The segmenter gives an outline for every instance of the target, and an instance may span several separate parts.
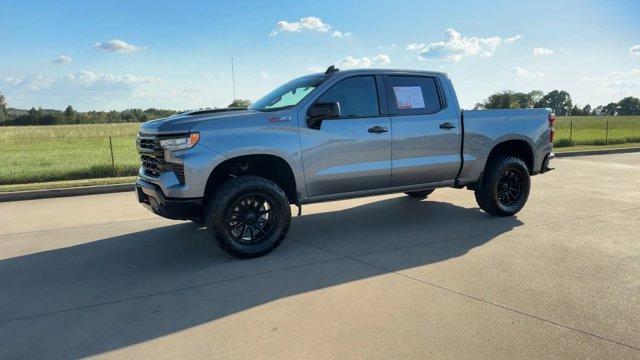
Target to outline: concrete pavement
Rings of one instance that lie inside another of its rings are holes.
[[[90,356],[133,358],[418,358],[640,358],[640,166],[640,153],[556,159],[554,172],[534,177],[529,203],[516,218],[494,218],[478,210],[471,191],[440,188],[426,200],[419,202],[399,195],[383,196],[304,206],[303,216],[294,218],[290,235],[279,249],[264,258],[240,261],[224,255],[195,224],[160,219],[136,204],[132,193],[0,203],[0,358],[72,358]]]

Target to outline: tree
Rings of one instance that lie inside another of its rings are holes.
[[[587,116],[591,115],[592,109],[590,104],[588,104],[584,106],[582,110],[583,115]]]
[[[71,105],[68,105],[64,112],[64,118],[66,123],[74,123],[76,118],[76,113],[74,109],[73,109]]]
[[[8,115],[7,104],[4,95],[0,93],[0,122],[4,122],[8,120]]]
[[[556,115],[563,116],[570,115],[573,107],[571,97],[569,93],[563,90],[553,90],[542,97],[539,101],[535,103],[535,108],[550,108],[554,111]]]
[[[603,116],[604,106],[601,105],[594,108],[593,109],[591,113],[592,116]]]
[[[614,116],[618,115],[619,109],[618,103],[614,103],[612,102],[603,107],[601,114],[602,115]]]
[[[251,105],[251,101],[247,99],[236,99],[227,107],[232,108],[245,108]]]
[[[535,104],[543,95],[542,91],[535,90],[528,93],[524,93],[509,91],[505,91],[493,94],[486,99],[481,103],[476,104],[475,109],[498,109],[521,108],[532,108]]]
[[[618,111],[617,115],[640,115],[640,99],[633,97],[629,96],[624,98],[618,102]]]
[[[584,115],[581,109],[576,105],[574,105],[570,112],[570,115],[575,116],[580,116]]]

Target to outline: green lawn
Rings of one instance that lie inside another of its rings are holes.
[[[598,117],[586,117],[558,117],[554,126],[556,131],[554,146],[558,147],[580,145],[602,145],[630,143],[640,143],[640,116]],[[607,134],[607,122],[608,124],[608,137]]]
[[[135,137],[139,124],[88,124],[82,125],[38,126],[18,127],[0,127],[0,185],[9,184],[42,182],[51,181],[136,175],[139,162],[135,145]],[[110,153],[113,148],[113,161]]]
[[[49,182],[53,181],[130,176],[135,175],[139,166],[139,160],[135,146],[135,136],[140,125],[138,122],[127,124],[98,124],[14,127],[0,127],[0,185]],[[610,145],[615,148],[625,143],[640,143],[640,116],[627,116],[623,117],[559,117],[556,121],[556,137],[555,146],[557,151],[562,151],[564,147],[582,145]],[[609,121],[608,139],[605,143],[606,125]],[[113,148],[113,164],[111,154]],[[111,136],[111,147],[109,142]]]

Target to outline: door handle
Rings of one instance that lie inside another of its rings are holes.
[[[439,128],[442,129],[449,130],[457,127],[453,124],[449,122],[446,122],[441,124],[440,123]]]
[[[387,127],[376,126],[374,126],[370,128],[368,130],[369,133],[383,133],[388,131]]]

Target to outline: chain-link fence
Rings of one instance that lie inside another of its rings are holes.
[[[578,145],[610,145],[626,143],[640,143],[640,117],[634,116],[627,117],[568,117],[558,118],[554,127],[556,132],[554,145],[557,147],[562,147]]]
[[[115,136],[63,137],[17,137],[0,139],[0,185],[78,179],[136,175],[140,163],[136,148],[134,136]]]

